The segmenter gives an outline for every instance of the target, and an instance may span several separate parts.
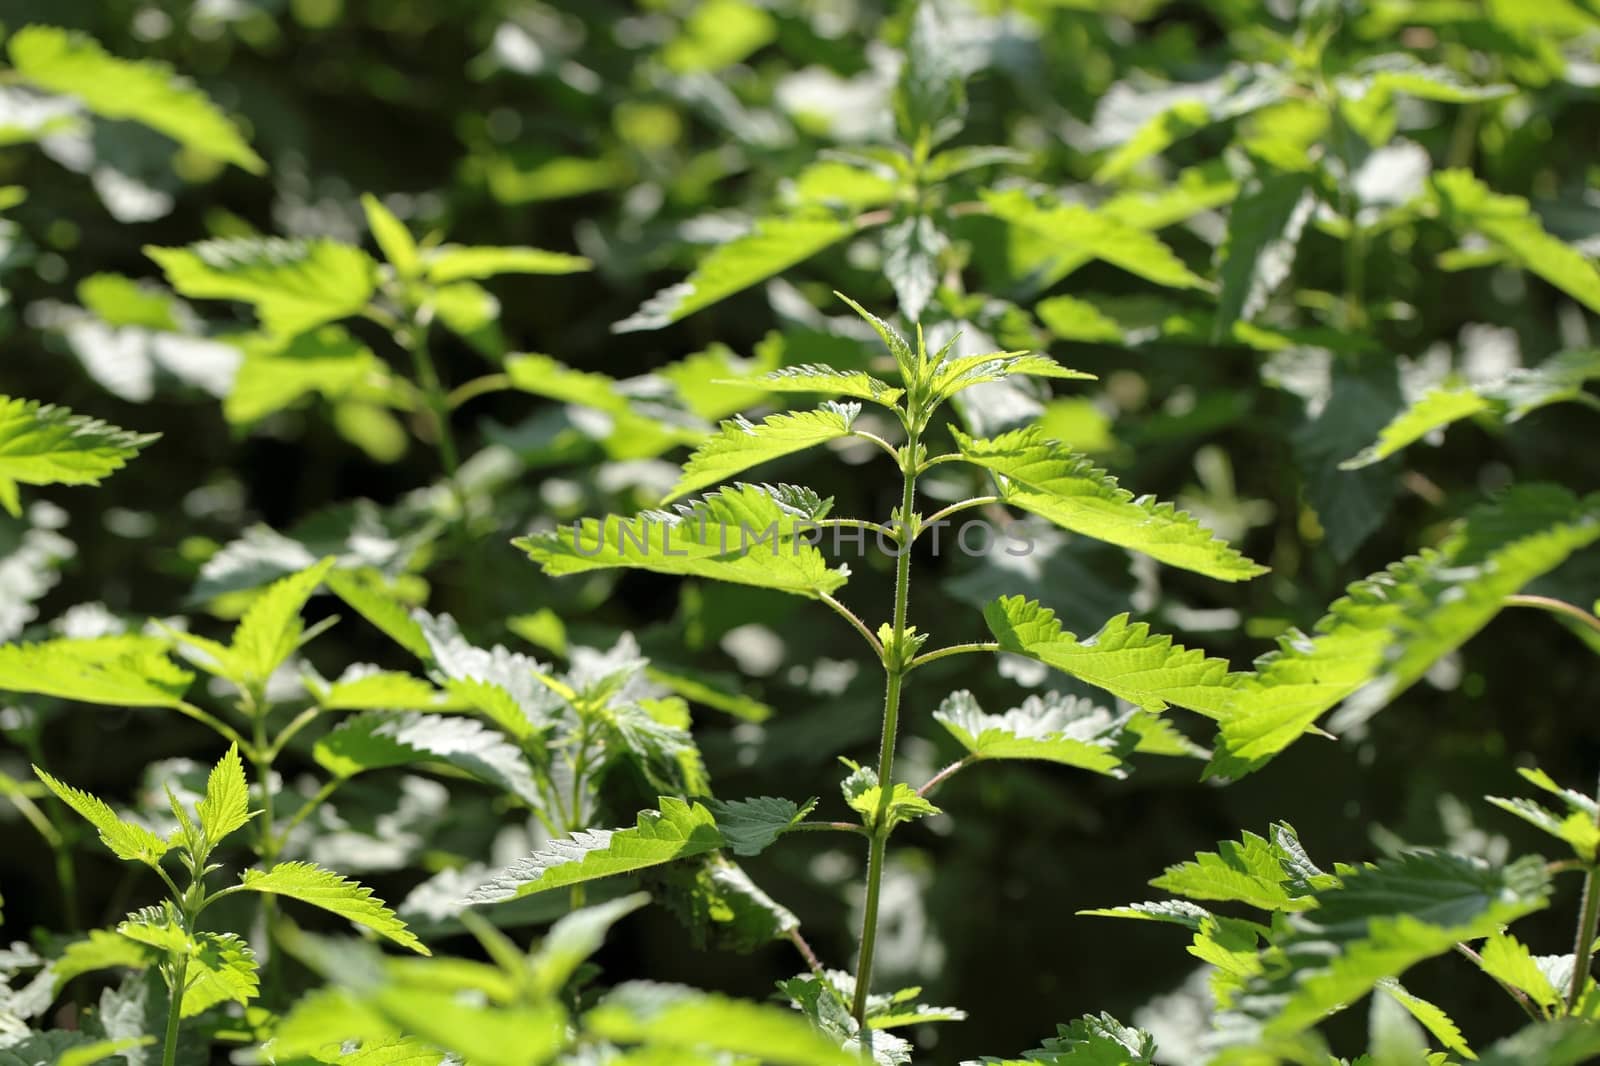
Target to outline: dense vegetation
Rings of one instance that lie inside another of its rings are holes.
[[[1591,0],[907,0],[652,0],[642,3],[113,0],[8,11],[0,89],[0,510],[0,1064],[380,1064],[1005,1062],[1565,1066],[1600,1059],[1600,791],[1600,491],[1599,7]]]

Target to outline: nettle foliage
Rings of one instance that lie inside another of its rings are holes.
[[[1142,64],[1178,66],[1164,44],[1121,56],[1130,25],[1152,11],[988,14],[953,3],[902,4],[869,61],[884,120],[793,167],[716,77],[780,38],[778,6],[716,0],[615,36],[645,40],[650,93],[684,101],[758,147],[680,159],[557,159],[526,169],[497,147],[478,151],[477,173],[502,200],[586,194],[673,169],[688,173],[631,199],[619,249],[589,233],[583,256],[526,245],[458,244],[371,194],[358,199],[367,238],[261,234],[235,219],[142,250],[169,288],[105,272],[78,281],[75,306],[42,301],[29,324],[60,335],[106,392],[142,404],[173,379],[212,398],[236,434],[278,433],[311,410],[373,463],[395,463],[416,436],[434,449],[441,481],[392,505],[343,504],[283,532],[257,525],[224,546],[191,545],[201,614],[127,621],[102,608],[28,629],[49,582],[0,574],[0,688],[24,699],[0,717],[35,777],[0,775],[0,790],[53,856],[66,929],[0,952],[0,1063],[204,1063],[231,1046],[241,1061],[361,1066],[395,1063],[910,1063],[967,1014],[882,979],[892,842],[948,824],[940,788],[984,762],[1024,763],[1084,782],[1127,779],[1158,757],[1196,760],[1213,787],[1259,773],[1305,736],[1356,736],[1425,678],[1455,669],[1464,646],[1509,606],[1550,612],[1600,653],[1600,617],[1539,584],[1600,541],[1600,496],[1530,479],[1450,499],[1399,560],[1353,583],[1304,630],[1270,620],[1248,633],[1277,643],[1247,665],[1190,642],[1130,596],[1080,597],[1071,622],[1047,581],[1025,596],[969,580],[970,625],[939,611],[939,627],[988,639],[935,641],[919,561],[962,550],[1028,556],[1039,529],[1224,588],[1253,590],[1278,576],[1231,544],[1259,522],[1126,489],[1104,406],[1130,390],[1110,378],[1169,344],[1225,353],[1292,409],[1279,448],[1297,475],[1293,524],[1335,569],[1348,562],[1395,510],[1397,463],[1466,420],[1505,436],[1557,405],[1599,408],[1586,313],[1600,312],[1600,269],[1550,216],[1473,172],[1478,142],[1511,141],[1533,86],[1589,87],[1594,5],[1524,18],[1500,5],[1218,4],[1235,61],[1210,80],[1155,86]],[[1579,1064],[1600,1055],[1600,799],[1524,768],[1537,797],[1488,798],[1563,849],[1556,860],[1489,849],[1387,847],[1379,860],[1321,865],[1285,821],[1222,843],[1150,881],[1166,898],[1083,912],[1181,926],[1204,969],[1186,1033],[1150,1008],[1135,1025],[1086,1012],[1007,1064]],[[638,636],[592,620],[621,570],[763,591],[825,607],[883,679],[877,753],[836,743],[838,797],[773,780],[764,794],[717,793],[696,707],[751,725],[775,713],[738,683],[646,653]],[[10,35],[5,138],[74,162],[118,221],[153,219],[167,181],[267,170],[241,126],[165,64],[119,59],[85,34],[32,25]],[[514,346],[491,282],[644,269],[622,263],[661,203],[696,199],[728,172],[782,162],[785,179],[678,282],[611,326],[618,335],[669,328],[762,284],[789,323],[743,359],[719,344],[632,378]],[[0,395],[0,507],[29,523],[25,568],[50,570],[69,554],[22,490],[99,484],[157,441],[36,399]],[[1488,271],[1562,302],[1560,338],[1528,365],[1437,366],[1406,328],[1430,293],[1407,258],[1417,247],[1443,272]],[[155,763],[122,810],[50,768],[39,726],[78,704],[124,711],[139,730],[171,710],[213,738],[205,763]],[[641,978],[601,984],[596,957],[613,927],[655,902],[712,951],[793,950],[797,973],[744,998]],[[1060,38],[1071,55],[1119,51],[1073,91],[1104,91],[1091,123],[1049,116],[1076,145],[1063,163],[1026,122],[996,145],[967,125],[986,100],[969,84]],[[797,833],[842,840],[863,857],[854,965],[815,952],[796,912],[744,867]],[[763,481],[820,454],[891,464],[892,508],[840,516],[827,487]],[[1528,1025],[1506,1037],[1403,986],[1435,959],[1499,987]],[[104,920],[77,914],[84,825],[133,875]],[[498,569],[521,569],[503,534],[545,575],[588,590],[504,620]],[[94,153],[133,126],[167,153],[137,203]],[[459,433],[462,409],[482,398],[547,401],[476,453]],[[1583,884],[1571,950],[1545,955],[1536,923],[1568,873]],[[997,714],[987,670],[951,692],[947,660],[978,656],[1005,679],[1054,679]],[[851,281],[894,298],[884,318],[807,276],[842,251]],[[927,718],[958,758],[908,775],[901,734]],[[1246,417],[1201,401],[1168,417],[1166,444]],[[333,660],[328,633],[354,630],[414,667]],[[893,574],[886,619],[850,607],[876,569]],[[361,882],[400,869],[422,874],[393,909]],[[582,489],[552,477],[533,504],[512,489],[552,468],[584,473]],[[431,599],[442,563],[461,568],[462,609]],[[648,108],[614,119],[624,141],[677,114]],[[438,352],[467,350],[484,371],[452,384]],[[1367,1010],[1365,1054],[1342,1057],[1350,1037],[1346,1011]],[[1094,359],[1108,381],[1044,354],[1052,346]],[[1134,296],[1092,292],[1108,274],[1135,284]],[[1445,113],[1456,123],[1447,145],[1422,142]],[[1414,494],[1437,505],[1445,491],[1414,471]],[[317,596],[355,612],[354,627],[313,607]],[[561,68],[575,92],[593,75],[573,59]],[[7,186],[0,211],[27,203],[26,189]],[[505,630],[545,658],[491,642]],[[1161,449],[1161,430],[1122,442]]]

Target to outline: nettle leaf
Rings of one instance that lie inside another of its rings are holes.
[[[776,902],[737,865],[719,854],[710,854],[660,871],[660,900],[686,928],[696,948],[748,954],[785,937],[800,926],[800,921],[791,911]]]
[[[894,387],[862,371],[843,370],[819,364],[803,364],[773,370],[757,378],[749,379],[749,385],[767,392],[784,393],[799,392],[851,397],[871,401],[887,407],[894,407],[903,395],[903,390]]]
[[[1582,1066],[1600,1055],[1600,1028],[1587,1020],[1561,1020],[1552,1022],[1534,1023],[1490,1046],[1479,1060],[1481,1066]]]
[[[394,710],[458,710],[469,706],[466,702],[439,689],[424,679],[408,674],[380,670],[367,664],[353,664],[338,678],[328,683],[307,670],[303,677],[307,688],[323,709],[337,711]]]
[[[1446,170],[1433,175],[1433,196],[1441,217],[1459,231],[1476,232],[1507,251],[1519,264],[1594,311],[1600,312],[1600,268],[1580,251],[1549,234],[1524,198],[1493,193],[1484,183],[1466,170]]]
[[[1600,398],[1585,390],[1587,382],[1600,380],[1600,350],[1578,350],[1556,354],[1538,367],[1514,370],[1500,380],[1475,386],[1464,384],[1445,385],[1429,390],[1406,408],[1381,430],[1376,441],[1353,457],[1340,463],[1340,469],[1357,469],[1382,461],[1421,439],[1456,422],[1483,414],[1505,423],[1513,423],[1543,407],[1564,402],[1578,402],[1600,411]]]
[[[1474,511],[1437,547],[1406,559],[1351,586],[1318,623],[1310,637],[1295,630],[1280,639],[1278,650],[1257,660],[1256,671],[1238,676],[1231,701],[1222,708],[1218,750],[1212,770],[1232,776],[1255,769],[1304,734],[1326,710],[1345,704],[1332,723],[1335,730],[1366,720],[1418,680],[1432,664],[1476,634],[1502,609],[1505,597],[1563,563],[1572,553],[1600,539],[1600,496],[1581,500],[1554,486],[1515,486],[1496,501]]]
[[[784,1066],[859,1066],[859,1056],[848,1053],[811,1026],[802,1016],[783,1008],[733,999],[680,986],[629,981],[613,990],[583,1018],[583,1029],[601,1038],[626,1044],[639,1044],[664,1052],[668,1049],[718,1051]]]
[[[519,389],[561,402],[587,407],[613,414],[625,412],[629,406],[629,398],[620,391],[618,380],[600,373],[573,369],[546,355],[538,354],[514,354],[505,359],[505,370],[513,386]]]
[[[676,505],[673,511],[648,511],[632,518],[610,516],[523,537],[513,542],[553,577],[599,569],[632,568],[768,588],[812,598],[835,591],[848,580],[848,567],[832,568],[808,538],[817,533],[826,504],[812,492],[791,487],[736,484],[686,505]]]
[[[979,760],[1008,759],[1049,761],[1116,777],[1127,775],[1121,759],[1133,749],[1138,738],[1126,729],[1133,712],[1116,714],[1086,700],[1053,692],[1029,697],[1019,706],[998,715],[985,714],[971,693],[962,689],[947,696],[933,715],[967,752]]]
[[[1222,841],[1215,852],[1198,852],[1194,860],[1168,867],[1164,874],[1150,882],[1150,886],[1193,899],[1242,903],[1269,911],[1298,911],[1311,905],[1310,886],[1296,883],[1285,862],[1291,857],[1278,842],[1246,831],[1240,841]],[[1293,829],[1275,826],[1275,838],[1285,832],[1293,840]]]
[[[66,638],[31,644],[0,645],[0,690],[40,694],[89,703],[127,706],[178,707],[194,677],[166,657],[166,643],[153,638],[140,636],[111,636],[92,638]]]
[[[773,276],[814,255],[855,232],[856,227],[849,221],[819,217],[815,218],[769,218],[757,220],[749,234],[720,245],[710,252],[684,282],[663,290],[645,302],[636,313],[612,326],[615,333],[658,329],[686,317],[752,285]]]
[[[576,833],[569,839],[553,841],[540,850],[510,866],[477,888],[466,899],[471,904],[501,902],[622,873],[627,873],[717,850],[726,844],[711,812],[704,805],[661,796],[660,809],[640,812],[634,827],[616,830],[587,830]]]
[[[1070,531],[1137,551],[1166,563],[1224,581],[1246,580],[1267,572],[1180,510],[1147,496],[1136,498],[1088,459],[1047,438],[1034,426],[989,439],[978,439],[954,430],[957,445],[965,460],[995,473],[1003,501],[1038,515]]]
[[[970,387],[1015,376],[1028,376],[1066,380],[1096,380],[1094,375],[1064,367],[1048,356],[1021,352],[999,352],[951,357],[941,352],[930,376],[927,388],[932,403],[941,403]],[[955,346],[953,339],[946,347],[946,352]]]
[[[235,341],[244,355],[223,405],[224,414],[230,424],[247,427],[302,400],[315,393],[330,403],[369,393],[382,396],[390,385],[390,374],[385,364],[365,345],[340,326],[328,325],[292,336],[249,335]]]
[[[430,616],[420,610],[412,614],[424,637],[428,651],[424,659],[435,667],[435,677],[448,693],[488,717],[497,726],[521,744],[529,742],[554,724],[565,695],[570,696],[570,690],[557,692],[557,684],[536,660],[496,645],[490,649],[477,648],[465,640],[450,615]]]
[[[848,806],[862,816],[863,824],[870,829],[879,829],[879,807],[883,805],[882,826],[889,829],[906,822],[942,813],[941,809],[920,795],[911,786],[904,783],[896,783],[891,790],[886,805],[876,771],[868,767],[855,766],[852,773],[841,783],[841,791]]]
[[[800,805],[789,799],[771,797],[759,797],[736,801],[708,800],[706,804],[713,814],[719,831],[735,855],[750,856],[759,854],[806,817],[815,807],[817,800],[813,798]]]
[[[1092,302],[1065,295],[1059,295],[1038,302],[1034,307],[1034,312],[1049,331],[1059,339],[1089,343],[1122,343],[1126,336],[1121,326],[1113,319],[1105,314]]]
[[[145,247],[145,252],[162,268],[172,288],[190,298],[234,300],[251,304],[269,332],[289,336],[361,312],[374,292],[377,264],[361,249],[325,238],[291,240],[278,238],[239,237],[204,241],[185,248]]]
[[[1531,799],[1487,796],[1488,802],[1510,813],[1571,846],[1575,854],[1585,862],[1593,862],[1600,849],[1600,815],[1595,800],[1573,790],[1560,787],[1544,771],[1522,768],[1518,772],[1528,781],[1562,800],[1566,810],[1565,815],[1558,814]]]
[[[248,784],[236,744],[232,744],[209,774],[205,794],[196,808],[200,821],[200,827],[209,843],[215,845],[246,824],[250,817]]]
[[[650,903],[649,893],[639,892],[600,904],[576,910],[563,916],[552,925],[530,960],[530,967],[536,991],[544,995],[551,995],[561,990],[582,964],[600,948],[607,933],[621,919]]]
[[[1451,68],[1421,62],[1410,53],[1394,53],[1365,59],[1349,73],[1334,79],[1341,98],[1358,100],[1370,92],[1397,93],[1441,103],[1472,103],[1501,98],[1514,93],[1516,88],[1507,84],[1480,85],[1472,83]]]
[[[740,416],[723,422],[719,432],[700,444],[684,465],[680,478],[663,502],[668,502],[704,488],[721,484],[733,476],[760,464],[828,442],[850,436],[853,424],[861,409],[859,404],[826,401],[816,411],[773,414],[757,425]]]
[[[1051,242],[1057,255],[1077,255],[1101,260],[1160,286],[1181,288],[1205,288],[1205,282],[1185,265],[1166,244],[1150,232],[1118,220],[1104,210],[1097,211],[1079,204],[1042,205],[1037,199],[1018,189],[1004,192],[984,191],[983,197],[994,217]]]
[[[376,196],[365,192],[360,199],[369,229],[386,259],[401,279],[417,278],[421,271],[421,259],[417,244],[407,227]]]
[[[1213,342],[1229,337],[1235,321],[1253,319],[1263,308],[1274,291],[1290,276],[1300,236],[1316,205],[1310,172],[1269,172],[1256,174],[1246,183],[1229,212],[1226,238],[1218,252],[1218,268],[1221,287],[1213,327]]]
[[[1492,977],[1523,992],[1538,1006],[1547,1010],[1554,1009],[1563,998],[1527,947],[1508,934],[1502,932],[1489,937],[1478,949],[1481,969]]]
[[[84,34],[53,27],[36,25],[23,27],[12,35],[7,48],[19,76],[42,89],[76,97],[91,111],[108,119],[133,121],[156,130],[196,153],[232,163],[251,173],[262,174],[267,168],[234,124],[189,80],[179,76],[165,63],[125,60],[109,55],[95,40]]]
[[[1154,92],[1142,85],[1117,84],[1100,99],[1095,118],[1096,137],[1102,144],[1117,145],[1092,176],[1095,183],[1115,182],[1145,160],[1164,151],[1174,143],[1211,124],[1235,119],[1280,101],[1294,84],[1283,71],[1263,64],[1234,64],[1226,72],[1208,81],[1176,85]],[[1144,116],[1137,126],[1129,128],[1128,115]]]
[[[306,603],[323,582],[337,560],[329,557],[298,573],[279,579],[253,600],[233,632],[229,666],[246,685],[264,683],[299,646],[305,628],[299,616]]]
[[[1442,1008],[1431,1002],[1413,994],[1392,978],[1378,982],[1377,988],[1385,994],[1385,998],[1398,1004],[1414,1019],[1427,1029],[1442,1046],[1468,1059],[1476,1058],[1457,1025]]]
[[[1495,935],[1504,925],[1546,906],[1549,883],[1543,860],[1531,855],[1506,866],[1495,866],[1468,857],[1438,852],[1420,851],[1344,873],[1339,885],[1316,893],[1316,907],[1291,918],[1291,932],[1276,944],[1288,965],[1274,967],[1248,982],[1241,1002],[1251,1011],[1263,1011],[1264,1032],[1273,1036],[1289,1036],[1319,1022],[1325,1015],[1353,1003],[1384,979],[1395,977],[1422,960],[1453,950],[1457,942]]]
[[[188,956],[180,1015],[185,1018],[192,1017],[220,1003],[231,1002],[247,1005],[259,994],[259,987],[254,954],[249,945],[232,933],[199,932],[195,934]]]
[[[772,341],[779,336],[774,333],[769,340],[757,344],[751,358],[741,358],[724,344],[714,342],[704,349],[653,371],[654,376],[668,382],[685,408],[698,418],[712,420],[727,417],[763,401],[770,390],[764,387],[756,376],[776,370],[782,356],[781,341]]]
[[[283,896],[321,908],[353,922],[423,955],[432,954],[393,912],[365,886],[309,862],[283,862],[266,871],[251,869],[242,873],[240,885],[250,891]]]
[[[34,773],[54,795],[93,826],[104,844],[120,859],[155,865],[169,849],[169,844],[156,834],[140,825],[121,819],[108,804],[91,794],[62,783],[35,765]]]
[[[1126,613],[1111,618],[1094,637],[1082,641],[1063,629],[1054,612],[1020,595],[997,599],[984,609],[985,621],[1003,651],[1027,656],[1081,679],[1149,711],[1161,711],[1174,704],[1216,718],[1230,705],[1232,679],[1227,662],[1175,644],[1169,636],[1151,633],[1146,623],[1131,623]]]
[[[469,280],[482,280],[506,274],[560,275],[586,271],[592,268],[592,263],[585,257],[527,247],[481,247],[445,245],[425,254],[425,267],[428,280],[437,285]]]
[[[368,621],[406,650],[426,662],[432,655],[429,642],[420,623],[413,617],[411,609],[394,596],[389,584],[380,572],[370,567],[351,570],[339,569],[330,571],[324,578],[327,588]]]
[[[341,780],[366,771],[431,761],[452,765],[477,779],[515,795],[532,805],[541,801],[530,768],[520,749],[502,734],[471,718],[431,714],[374,712],[353,717],[316,742],[312,756],[322,766]]]
[[[0,506],[16,518],[22,516],[17,484],[40,485],[96,485],[160,436],[135,434],[93,419],[75,415],[66,408],[0,395]]]
[[[1028,1051],[1022,1057],[1013,1059],[985,1058],[987,1066],[1033,1066],[1047,1063],[1053,1066],[1155,1066],[1156,1041],[1150,1034],[1136,1028],[1123,1025],[1107,1012],[1098,1016],[1086,1015],[1068,1024],[1058,1025],[1058,1036],[1044,1040],[1039,1048]]]
[[[915,8],[905,46],[905,56],[893,100],[897,128],[905,143],[929,148],[949,139],[962,129],[966,110],[965,81],[973,62],[971,43],[952,30],[934,3],[919,3]]]
[[[883,270],[895,292],[902,315],[909,321],[918,321],[933,296],[939,283],[939,258],[948,246],[948,240],[928,215],[913,215],[905,218],[887,228],[883,233],[884,250]]]

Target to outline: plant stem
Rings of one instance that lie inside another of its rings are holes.
[[[1568,1013],[1575,1011],[1591,971],[1591,958],[1600,921],[1600,886],[1597,882],[1597,877],[1600,873],[1600,864],[1590,864],[1585,874],[1579,921],[1574,946],[1574,960],[1571,980],[1567,1000]],[[1600,787],[1596,788],[1597,811],[1596,820],[1600,824]]]
[[[964,510],[995,504],[1001,502],[1001,497],[994,495],[986,495],[963,500],[948,506],[927,517],[923,522],[919,531],[926,529],[954,514]]]
[[[978,757],[974,752],[950,764],[936,774],[917,790],[917,795],[924,797],[949,778],[961,770],[977,761]]]
[[[1525,993],[1488,973],[1480,954],[1466,944],[1459,942],[1453,946],[1455,951],[1472,961],[1518,1004],[1534,1023],[1545,1019]]]
[[[867,625],[854,613],[832,596],[826,593],[820,593],[819,598],[837,613],[848,621],[864,638],[881,660],[885,651],[880,642]]]
[[[971,642],[943,647],[916,657],[907,666],[907,672],[933,661],[956,655],[972,653],[995,653],[1001,651],[1001,646],[995,642]]]
[[[266,720],[269,709],[263,693],[252,693],[248,707],[253,723],[254,756],[252,762],[262,795],[262,810],[259,816],[258,855],[263,865],[270,868],[277,854],[278,844],[275,832],[275,798],[272,779],[273,753],[266,734]],[[275,931],[277,919],[276,896],[263,892],[260,911],[264,932],[266,953],[264,986],[270,996],[278,991],[280,971]]]
[[[471,380],[450,391],[446,398],[446,407],[453,410],[478,397],[511,388],[511,380],[507,374],[489,374]]]
[[[285,824],[278,835],[275,853],[286,845],[293,830],[329,798],[343,784],[343,779],[333,778],[324,784],[311,798],[307,800]]]
[[[178,960],[169,992],[169,1006],[163,1050],[163,1066],[174,1066],[176,1058],[177,1045],[182,1003],[184,996],[188,958],[186,954]]]
[[[1515,594],[1506,597],[1504,605],[1509,606],[1533,608],[1568,617],[1600,633],[1600,618],[1571,603],[1551,597],[1529,594]]]
[[[884,716],[878,764],[879,802],[872,822],[861,940],[852,1013],[866,1034],[866,1012],[876,940],[881,889],[888,834],[887,813],[893,791],[892,778],[902,683],[910,664],[901,660],[906,632],[910,576],[912,514],[914,508],[920,421],[915,413],[908,421],[908,438],[902,458],[903,490],[898,522],[904,533],[897,559],[892,626],[893,652],[883,656],[886,673]]]

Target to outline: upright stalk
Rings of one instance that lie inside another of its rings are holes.
[[[883,724],[878,764],[879,803],[871,825],[865,903],[852,1013],[865,1032],[867,1007],[877,931],[883,869],[889,832],[887,814],[892,794],[892,780],[902,683],[910,661],[904,649],[909,593],[912,516],[914,509],[921,416],[914,407],[908,418],[908,439],[901,457],[903,492],[899,516],[900,544],[897,558],[891,642],[883,658],[886,680]]]
[[[188,956],[181,956],[173,973],[171,987],[169,991],[169,1004],[162,1058],[163,1066],[171,1066],[175,1064],[182,1005],[185,989]]]
[[[1597,882],[1597,875],[1600,871],[1600,863],[1590,863],[1585,872],[1579,920],[1574,946],[1574,960],[1567,1002],[1568,1014],[1573,1013],[1576,1009],[1591,971],[1590,959],[1600,922],[1600,886]],[[1597,823],[1600,823],[1600,786],[1596,787]]]
[[[268,742],[266,723],[269,708],[263,692],[251,694],[247,709],[252,719],[253,739],[250,757],[262,793],[262,807],[258,825],[257,851],[263,866],[270,869],[275,860],[278,848],[275,817],[275,798],[272,779],[273,752]],[[280,966],[274,933],[277,922],[277,904],[275,895],[264,893],[261,900],[261,916],[266,954],[264,962],[264,985],[269,997],[275,998],[280,988]]]

